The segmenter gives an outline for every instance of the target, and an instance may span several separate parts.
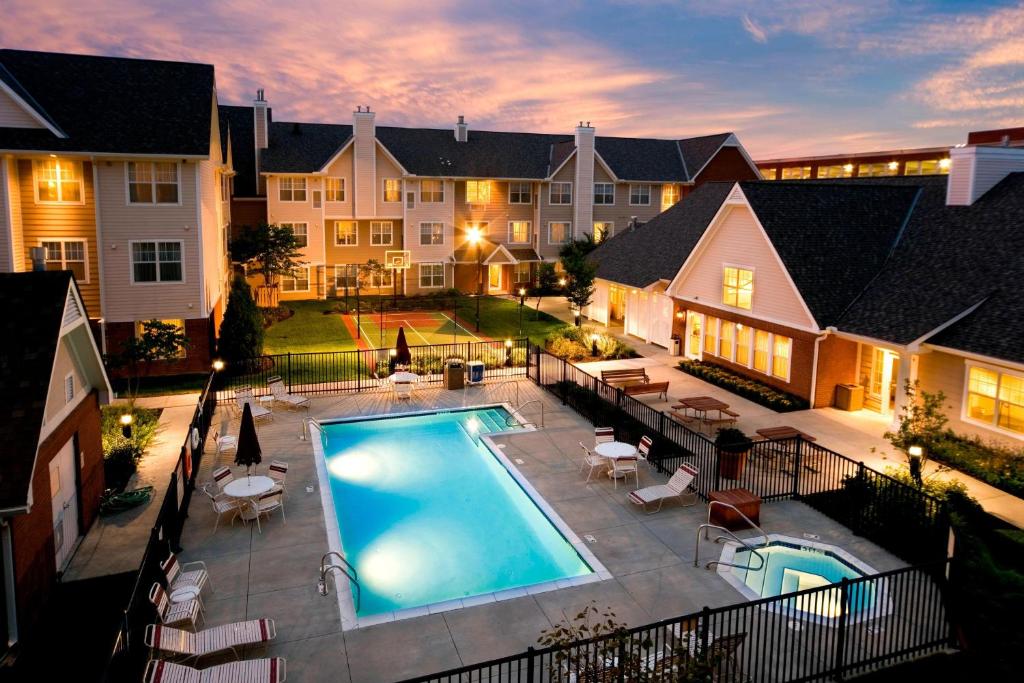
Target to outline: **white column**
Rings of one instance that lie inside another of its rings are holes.
[[[919,355],[914,353],[904,352],[899,355],[899,362],[896,383],[895,409],[892,416],[892,426],[898,426],[900,414],[904,412],[907,403],[905,391],[904,387],[909,380],[911,385],[918,379]]]

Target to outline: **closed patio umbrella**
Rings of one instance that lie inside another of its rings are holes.
[[[398,333],[396,341],[396,352],[395,361],[396,365],[407,366],[411,365],[411,355],[404,331],[404,327],[400,327]]]
[[[254,420],[249,403],[246,402],[243,409],[234,462],[237,465],[246,467],[249,476],[251,468],[261,462],[261,449],[256,431]]]

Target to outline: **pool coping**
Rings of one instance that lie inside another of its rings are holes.
[[[829,554],[861,573],[864,578],[870,578],[879,574],[877,570],[839,546],[805,538],[798,538],[781,534],[765,534],[768,544],[779,542],[789,545],[813,549]],[[724,563],[734,563],[736,553],[743,545],[735,541],[729,541],[725,543],[716,568],[719,575],[749,601],[761,600],[767,597],[779,597],[787,595],[794,595],[800,592],[779,594],[781,596],[763,596],[751,588]],[[855,615],[847,615],[846,620],[849,625],[890,615],[893,607],[889,598],[888,579],[882,578],[874,582],[876,593],[874,604],[870,608]],[[775,613],[791,615],[800,620],[832,627],[837,626],[839,618],[815,614],[789,606],[782,602],[772,602],[761,607]],[[830,587],[838,587],[839,583],[832,583]],[[758,544],[759,548],[767,544]]]
[[[321,425],[466,411],[500,407],[518,419],[522,430],[493,432],[479,436],[481,441],[539,510],[574,549],[593,572],[586,575],[549,581],[522,587],[509,589],[363,617],[357,617],[349,577],[332,573],[343,631],[507,600],[596,582],[613,578],[611,574],[577,535],[518,469],[491,437],[506,436],[536,430],[535,426],[527,423],[507,401],[448,409],[429,409],[319,420]],[[345,557],[341,543],[340,526],[336,515],[329,512],[335,510],[333,495],[327,470],[322,436],[313,439],[311,435],[329,550]]]

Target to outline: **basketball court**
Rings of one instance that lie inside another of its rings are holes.
[[[342,316],[345,325],[360,349],[393,348],[396,344],[399,328],[404,328],[407,342],[409,346],[430,345],[464,342],[487,341],[487,337],[472,332],[462,320],[454,318],[452,312],[428,311],[388,311],[383,314],[377,313],[365,313],[358,317],[352,314]]]

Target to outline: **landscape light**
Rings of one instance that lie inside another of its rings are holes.
[[[918,445],[908,447],[908,454],[913,457],[921,457],[923,454],[923,448]]]
[[[129,413],[125,413],[120,416],[119,420],[122,427],[121,431],[124,438],[128,439],[132,439],[132,431],[133,415]]]
[[[560,287],[565,287],[567,283],[567,282],[566,278],[560,278],[558,282]]]
[[[225,365],[224,361],[220,359],[213,360],[212,366],[215,371],[220,371],[224,369]]]
[[[526,289],[524,288],[520,288],[518,293],[520,297],[524,297],[526,294]]]

